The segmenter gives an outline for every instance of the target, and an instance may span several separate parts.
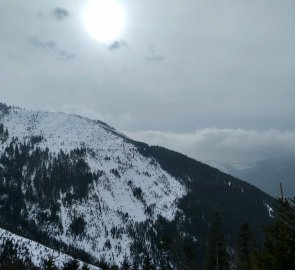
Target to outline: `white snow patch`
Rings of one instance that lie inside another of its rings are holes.
[[[274,212],[272,208],[273,207],[269,207],[271,206],[266,203],[263,204],[267,207],[267,210],[270,218],[274,218],[273,212]]]

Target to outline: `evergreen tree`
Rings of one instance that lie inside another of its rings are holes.
[[[266,236],[263,251],[261,255],[258,259],[258,264],[260,269],[267,270],[276,270],[295,269],[295,201],[291,200],[279,199],[278,202],[279,206],[277,210],[277,215],[271,226],[266,230]]]
[[[190,245],[185,245],[183,251],[183,255],[182,255],[184,259],[185,264],[184,269],[187,270],[195,270],[197,269],[195,255],[194,257],[193,247]]]
[[[104,256],[100,259],[99,263],[99,267],[103,270],[108,270],[109,269],[109,265],[106,260]]]
[[[132,268],[130,269],[135,270],[139,270],[140,269],[140,265],[138,261],[139,260],[134,259],[132,264]]]
[[[228,270],[230,269],[228,260],[228,256],[225,245],[224,238],[224,237],[221,230],[222,224],[221,219],[219,213],[213,213],[213,217],[211,222],[211,226],[209,238],[208,247],[205,265],[205,270]]]
[[[7,129],[0,135],[0,138],[3,143],[4,142],[8,139],[9,135],[9,133]]]
[[[13,242],[11,240],[7,240],[4,245],[2,252],[0,256],[0,263],[3,264],[7,264],[7,265],[12,263],[16,261],[17,255],[17,251],[14,246]]]
[[[120,270],[131,270],[131,265],[129,260],[126,254],[123,259],[123,262],[121,264]]]
[[[0,123],[0,138],[2,134],[3,136],[4,132],[4,127],[3,123]]]
[[[83,264],[82,269],[83,270],[90,270],[89,266],[87,264]]]
[[[240,270],[246,270],[253,269],[254,267],[254,255],[256,250],[256,246],[254,238],[253,233],[250,227],[247,223],[245,223],[241,226],[238,238],[237,247],[237,269]]]
[[[18,146],[18,144],[16,144],[15,147],[15,152],[14,156],[15,154],[15,159],[16,163],[20,166],[21,165],[20,162],[20,154]]]
[[[63,269],[64,270],[78,270],[80,265],[78,261],[76,259],[72,259],[74,260],[71,260],[64,264]]]
[[[141,269],[146,270],[153,270],[155,269],[153,265],[152,260],[148,253],[147,254],[144,259],[143,266],[143,268]]]
[[[51,254],[48,258],[43,261],[43,265],[42,269],[45,270],[57,270],[59,269],[55,266],[55,262],[54,262],[55,260],[53,256]]]
[[[160,270],[172,270],[172,269],[170,265],[169,260],[167,255],[163,253],[161,256],[160,261]]]

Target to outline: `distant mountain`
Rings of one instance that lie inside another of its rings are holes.
[[[244,180],[254,185],[263,190],[269,194],[276,197],[280,196],[280,188],[279,186],[282,182],[285,195],[291,197],[295,196],[295,157],[285,157],[283,158],[277,158],[254,162],[229,163],[219,162],[209,162],[207,163],[217,168],[236,177]]]
[[[272,198],[255,187],[247,183],[179,153],[160,147],[133,141],[103,122],[90,120],[79,116],[60,113],[38,112],[11,107],[0,103],[0,227],[22,236],[90,263],[98,265],[103,261],[118,265],[126,255],[133,260],[141,259],[147,252],[158,266],[164,254],[174,269],[185,269],[188,262],[195,261],[201,265],[206,247],[211,216],[215,211],[219,211],[223,219],[225,235],[229,250],[234,250],[239,226],[246,221],[251,225],[257,237],[261,238],[261,230],[271,221],[274,202]]]

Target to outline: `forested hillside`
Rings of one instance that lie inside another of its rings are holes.
[[[212,226],[212,219],[217,211],[221,219],[226,253],[231,264],[235,261],[237,240],[241,224],[248,223],[260,248],[262,243],[263,229],[271,223],[275,214],[272,209],[274,205],[273,199],[253,186],[209,166],[183,155],[158,146],[153,146],[133,141],[104,123],[62,113],[34,112],[6,106],[2,103],[0,126],[0,227],[77,258],[84,262],[101,266],[105,261],[110,265],[119,265],[126,258],[132,262],[143,263],[145,257],[157,267],[164,263],[173,269],[192,269],[204,265]]]

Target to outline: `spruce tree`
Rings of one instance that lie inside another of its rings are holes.
[[[220,216],[218,212],[217,212],[213,214],[213,217],[211,223],[210,235],[209,236],[208,246],[205,264],[204,270],[228,270],[230,269],[228,260],[228,256],[225,245],[224,238],[224,237],[221,230],[222,224]]]
[[[266,236],[263,251],[258,261],[258,265],[260,266],[260,269],[267,270],[276,270],[295,269],[295,200],[278,199],[279,206],[277,210],[277,215],[271,226],[266,230]]]
[[[2,143],[4,140],[4,142],[8,139],[9,135],[9,133],[7,129],[3,132],[5,133],[2,135]]]
[[[123,259],[123,262],[121,264],[120,270],[131,270],[131,264],[126,254]]]
[[[89,266],[87,264],[83,264],[82,269],[83,270],[90,270]]]
[[[100,259],[99,263],[99,267],[103,270],[108,270],[109,269],[109,265],[106,260],[104,256]]]
[[[254,258],[256,249],[256,245],[252,230],[251,230],[250,226],[246,223],[245,223],[241,226],[240,230],[237,243],[237,270],[246,270],[253,269],[254,267]]]
[[[153,265],[152,260],[148,253],[147,253],[144,259],[143,266],[143,268],[141,269],[146,270],[153,270],[155,269]]]
[[[76,259],[72,259],[74,260],[71,260],[64,264],[63,269],[64,270],[78,270],[80,265],[78,261]]]
[[[2,134],[3,136],[4,132],[4,127],[3,123],[0,123],[0,138]]]
[[[59,269],[55,266],[55,262],[54,262],[55,260],[53,256],[51,255],[49,256],[48,257],[48,258],[43,261],[43,265],[42,269],[45,270],[57,270]]]
[[[130,269],[135,270],[139,270],[140,268],[139,269],[140,265],[137,261],[133,261],[132,266],[132,268]]]
[[[160,270],[172,270],[172,269],[169,262],[168,256],[164,253],[161,255],[160,262]]]
[[[193,248],[191,245],[186,245],[183,250],[182,255],[184,259],[184,270],[197,270],[196,259],[194,255]]]
[[[17,258],[17,251],[13,243],[10,239],[8,239],[3,246],[3,248],[0,257],[0,264],[9,264],[15,262]]]

